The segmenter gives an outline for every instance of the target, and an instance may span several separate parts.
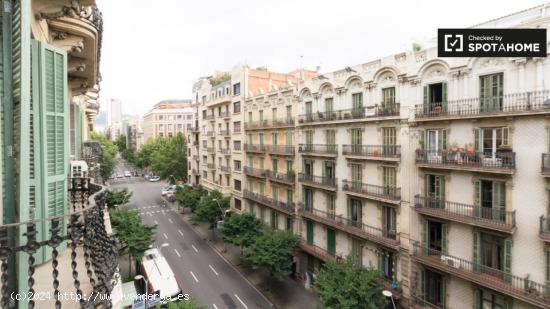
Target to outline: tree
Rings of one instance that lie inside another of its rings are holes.
[[[112,174],[117,163],[115,158],[117,153],[117,146],[103,134],[96,132],[92,132],[91,137],[94,141],[95,140],[99,141],[102,149],[102,159],[100,163],[100,173],[103,181],[106,181],[111,174]]]
[[[270,272],[272,276],[278,280],[281,280],[290,275],[292,263],[290,255],[297,243],[297,236],[290,232],[286,231],[268,229],[264,229],[263,233],[259,236],[258,236],[253,244],[243,250],[244,256],[246,260],[250,261],[254,268],[264,267]]]
[[[154,172],[162,178],[165,179],[171,178],[180,179],[186,181],[187,177],[187,157],[186,155],[187,151],[185,139],[181,133],[179,133],[174,137],[164,138],[158,139],[159,146],[156,151],[153,152],[151,158],[151,166]]]
[[[112,190],[114,191],[108,190],[106,193],[106,203],[108,208],[112,208],[116,205],[122,205],[128,203],[132,195],[132,192],[129,192],[128,189],[124,188],[125,189],[117,190]]]
[[[182,208],[190,208],[193,213],[197,207],[201,197],[204,195],[205,190],[201,187],[194,189],[186,185],[185,187],[177,189],[173,197],[178,201],[179,206]]]
[[[188,300],[181,300],[178,302],[169,302],[167,308],[168,309],[204,309],[207,307],[200,306],[195,298],[191,298]]]
[[[121,242],[122,246],[120,254],[123,255],[128,254],[129,262],[129,274],[131,277],[131,272],[132,258],[137,261],[142,259],[144,253],[154,241],[156,225],[153,226],[145,225],[142,220],[137,210],[124,209],[115,209],[110,211],[110,215],[111,223],[115,232],[117,239]]]
[[[228,242],[237,246],[244,247],[248,247],[254,243],[257,237],[261,235],[264,227],[262,222],[251,213],[246,213],[242,214],[235,214],[226,219],[221,229],[221,233],[224,241]]]
[[[221,219],[223,215],[222,210],[229,208],[229,198],[223,196],[219,191],[216,190],[205,196],[201,199],[192,217],[194,221],[210,223],[211,228],[215,227],[217,220]]]
[[[350,257],[343,263],[329,262],[324,265],[318,275],[314,285],[314,289],[319,295],[324,308],[331,309],[357,309],[361,308],[372,309],[382,308],[386,304],[387,300],[382,294],[383,286],[380,281],[380,272],[374,269],[367,269],[354,263]]]
[[[118,151],[122,153],[126,148],[127,150],[126,141],[126,136],[122,135],[119,135],[116,139],[114,143],[117,147]]]

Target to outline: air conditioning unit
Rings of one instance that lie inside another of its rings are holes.
[[[461,260],[455,257],[443,255],[441,257],[442,262],[448,266],[456,268],[461,268]]]

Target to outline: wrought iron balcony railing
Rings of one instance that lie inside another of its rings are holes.
[[[264,205],[268,206],[272,208],[287,213],[285,214],[294,215],[294,210],[295,204],[292,202],[287,202],[279,201],[270,197],[257,193],[251,191],[247,189],[243,190],[244,197]]]
[[[517,114],[550,113],[549,90],[542,91],[536,91],[506,94],[499,96],[469,98],[467,99],[452,100],[447,102],[438,102],[426,104],[420,104],[415,106],[415,121],[425,121],[435,118],[439,119],[444,118],[472,118],[503,115]]]
[[[265,169],[261,169],[245,166],[244,166],[243,170],[245,174],[252,176],[261,178],[266,177],[266,171]]]
[[[547,242],[550,242],[550,217],[546,217],[542,216],[540,218],[539,237],[543,240]]]
[[[480,169],[490,171],[510,173],[515,170],[515,152],[507,151],[485,152],[451,151],[430,151],[419,149],[416,152],[416,163],[430,167],[454,169]]]
[[[338,153],[338,145],[336,144],[299,144],[298,151],[298,152],[303,153],[320,154],[337,155]]]
[[[273,181],[277,181],[286,183],[293,184],[295,180],[295,173],[293,172],[280,173],[278,172],[266,170],[266,177]]]
[[[376,199],[381,200],[385,200],[393,202],[399,202],[401,198],[401,189],[394,186],[382,186],[369,184],[358,182],[351,180],[342,180],[342,190],[359,194]]]
[[[310,184],[322,186],[331,188],[332,189],[336,189],[337,187],[337,179],[333,177],[320,176],[316,176],[309,174],[303,173],[299,173],[298,176],[298,180],[306,184]]]
[[[326,262],[333,261],[337,261],[344,260],[344,258],[340,255],[338,255],[316,245],[309,243],[304,239],[300,239],[298,245],[300,249]]]
[[[225,173],[229,173],[231,172],[231,168],[228,166],[220,166],[220,170]]]
[[[229,148],[221,148],[220,147],[219,152],[226,155],[231,154],[231,149]]]
[[[372,145],[348,144],[343,146],[342,151],[343,155],[359,156],[366,157],[378,158],[383,159],[399,159],[401,155],[401,146],[397,145]]]
[[[482,207],[449,201],[440,198],[432,197],[427,197],[415,195],[415,208],[419,213],[472,225],[495,230],[508,233],[513,233],[516,227],[516,211],[508,211],[486,207]]]
[[[262,144],[244,144],[244,149],[246,152],[265,153],[266,147],[266,145]]]
[[[228,130],[221,130],[220,132],[219,130],[219,135],[222,136],[227,137],[231,135],[230,131]]]
[[[289,155],[293,155],[294,153],[294,145],[267,145],[267,151],[272,154]]]
[[[550,293],[548,293],[548,285],[535,282],[528,279],[528,277],[519,277],[495,268],[490,267],[458,257],[448,255],[436,250],[422,246],[419,242],[413,243],[413,259],[420,263],[440,271],[448,273],[463,279],[491,289],[506,295],[508,295],[539,307],[548,308],[550,305]]]
[[[277,119],[265,120],[261,121],[245,122],[245,130],[253,130],[266,129],[281,128],[290,127],[294,126],[294,119],[290,118],[280,118],[282,119]]]
[[[346,218],[342,215],[336,215],[335,213],[331,213],[315,209],[310,205],[302,205],[300,208],[301,215],[324,224],[365,239],[393,248],[397,247],[399,244],[398,233],[393,229],[384,229],[375,227],[362,223],[361,219],[357,220]]]
[[[331,111],[319,112],[315,112],[303,114],[298,117],[299,124],[304,124],[320,122],[350,120],[362,120],[372,118],[394,117],[400,115],[400,103],[393,103],[395,104],[379,105]]]
[[[227,118],[231,116],[231,115],[229,111],[225,111],[221,112],[219,116],[222,118]]]

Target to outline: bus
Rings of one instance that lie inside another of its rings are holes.
[[[171,268],[165,258],[160,252],[159,248],[152,248],[145,251],[144,255],[141,262],[141,272],[147,281],[148,287],[148,292],[151,294],[155,293],[160,295],[160,300],[177,299],[182,293],[181,288]]]

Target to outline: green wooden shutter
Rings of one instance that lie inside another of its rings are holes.
[[[336,254],[335,253],[335,232],[333,229],[327,228],[327,251],[332,255]]]
[[[428,86],[424,86],[423,89],[423,110],[424,114],[428,114],[429,110],[429,101],[428,90]]]
[[[420,285],[421,299],[424,300],[426,299],[426,278],[425,270],[423,269],[421,270],[420,271]]]
[[[441,243],[442,250],[442,254],[447,254],[448,252],[448,224],[444,223],[441,225],[442,233],[442,245]]]
[[[505,281],[510,282],[511,278],[510,273],[511,275],[512,255],[511,251],[512,249],[512,240],[513,239],[509,238],[504,240],[503,265],[503,272],[506,274],[504,278]]]
[[[509,133],[509,127],[503,127],[502,130],[502,144],[505,145],[512,145],[510,144]]]
[[[550,284],[550,249],[548,248],[546,248],[545,253],[546,261],[545,266],[546,264],[546,276],[545,274],[546,281],[546,285],[549,286]]]
[[[443,276],[440,288],[441,302],[443,308],[445,308],[446,300],[446,281],[448,281]]]
[[[479,180],[475,180],[474,183],[474,216],[479,217],[481,216],[481,181]]]
[[[482,296],[482,292],[480,289],[476,288],[474,291],[474,308],[477,309],[482,309],[482,302],[481,298]]]
[[[439,151],[443,151],[447,150],[447,131],[448,130],[444,129],[442,130],[441,131],[441,146],[439,150]]]
[[[445,198],[445,176],[441,175],[439,177],[438,175],[439,181],[439,186],[438,207],[441,208],[445,208],[445,202],[444,204]]]
[[[308,220],[307,222],[306,220],[306,239],[308,244],[313,244],[314,240],[313,227],[313,222]]]
[[[426,140],[425,135],[426,134],[425,130],[419,130],[418,132],[419,144],[419,148],[424,150],[425,149],[427,148],[425,144]]]
[[[443,112],[447,112],[447,83],[442,83],[442,110]]]
[[[481,255],[480,251],[481,247],[481,237],[480,232],[473,232],[473,253],[474,271],[479,272],[480,270]]]
[[[492,217],[493,220],[497,220],[504,221],[505,219],[505,183],[500,181],[493,181],[492,186],[492,203],[493,201],[492,210],[493,210]]]
[[[429,247],[429,221],[425,219],[422,219],[422,247],[427,248]],[[427,254],[427,252],[424,253]]]
[[[481,129],[477,128],[475,129],[474,130],[474,150],[477,152],[481,151]]]

